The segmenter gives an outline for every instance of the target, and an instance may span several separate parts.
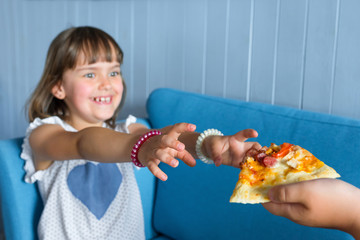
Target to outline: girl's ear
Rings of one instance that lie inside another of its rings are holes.
[[[61,82],[60,81],[55,85],[54,85],[51,91],[52,95],[58,99],[63,100],[65,97],[65,92]]]

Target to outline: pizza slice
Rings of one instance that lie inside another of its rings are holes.
[[[270,188],[277,185],[286,184],[320,178],[337,178],[341,176],[332,168],[325,164],[304,148],[293,144],[285,143],[278,145],[272,143],[270,147],[264,147],[258,151],[253,149],[249,151],[245,160],[241,163],[240,168],[241,170],[238,181],[229,202],[246,203],[260,203],[269,202],[269,199],[267,195]]]

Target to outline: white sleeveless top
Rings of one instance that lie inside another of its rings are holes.
[[[24,141],[21,156],[25,161],[24,168],[26,172],[25,179],[27,183],[37,183],[44,204],[44,208],[38,226],[39,239],[50,240],[59,240],[63,239],[76,240],[84,239],[88,240],[139,239],[145,239],[143,215],[140,195],[134,174],[133,163],[100,163],[82,159],[62,161],[55,161],[48,169],[36,171],[33,163],[32,152],[29,142],[29,134],[36,128],[44,124],[58,124],[68,131],[74,132],[78,131],[58,117],[50,117],[45,119],[35,119],[28,127]],[[117,125],[115,131],[129,133],[128,126],[136,121],[135,117],[129,116],[124,123]]]

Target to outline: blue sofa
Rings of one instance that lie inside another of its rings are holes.
[[[162,164],[162,168],[170,178],[165,182],[157,181],[146,168],[136,172],[143,203],[147,239],[250,239],[353,239],[350,235],[336,230],[314,228],[298,225],[284,218],[272,215],[259,204],[253,205],[229,203],[229,198],[238,179],[239,169],[223,166],[217,167],[200,162],[193,168],[181,163],[176,169]],[[360,121],[329,115],[258,103],[213,97],[170,89],[157,89],[151,93],[147,102],[148,120],[151,127],[158,128],[179,122],[188,122],[197,124],[197,132],[210,128],[217,128],[225,134],[232,134],[246,128],[256,129],[259,133],[257,140],[263,145],[268,145],[272,142],[277,143],[288,142],[300,145],[312,152],[320,159],[336,169],[342,175],[341,179],[360,188],[360,180],[358,166],[359,159],[357,151],[360,147]],[[22,138],[0,141],[0,188],[1,216],[6,237],[11,240],[21,240],[36,239],[36,225],[42,208],[42,204],[35,186],[23,182],[23,162],[19,157]]]

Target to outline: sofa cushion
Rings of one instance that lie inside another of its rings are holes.
[[[37,235],[36,226],[43,206],[35,184],[28,184],[23,181],[25,171],[23,169],[24,161],[20,158],[21,146],[24,138],[15,138],[17,139],[0,140],[0,195],[1,217],[3,222],[6,239],[21,240],[28,240],[37,239]]]
[[[289,142],[302,146],[310,151],[321,160],[333,167],[340,173],[341,179],[360,187],[360,180],[357,169],[358,155],[355,149],[359,149],[360,122],[356,120],[272,105],[213,97],[170,89],[156,89],[150,96],[147,103],[147,108],[151,124],[155,129],[179,122],[188,122],[196,124],[199,132],[209,128],[217,128],[225,134],[233,134],[240,130],[248,128],[256,129],[259,133],[257,140],[263,145],[268,145],[272,142],[279,144],[283,142]],[[175,169],[161,163],[162,169],[170,176],[166,182],[157,181],[157,189],[154,212],[154,226],[157,231],[174,239],[293,239],[352,239],[351,235],[335,230],[314,228],[298,225],[287,219],[270,214],[260,204],[252,205],[229,203],[229,199],[238,179],[239,169],[226,166],[215,167],[198,161],[197,166],[191,168],[182,163]]]

